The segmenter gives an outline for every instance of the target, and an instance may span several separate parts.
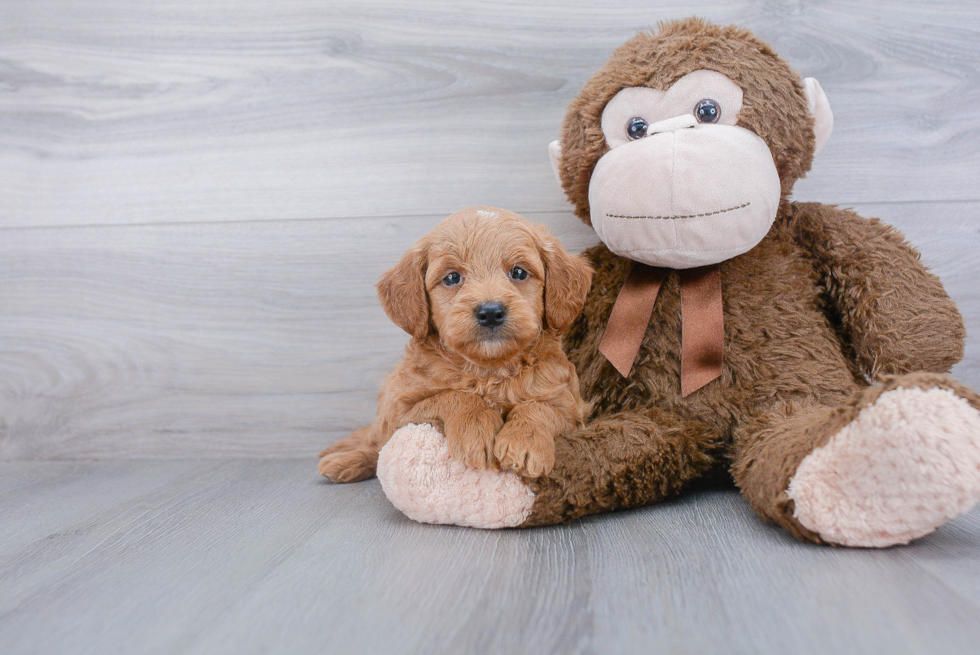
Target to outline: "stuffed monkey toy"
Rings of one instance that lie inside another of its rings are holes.
[[[583,398],[594,403],[587,425],[556,440],[556,467],[545,476],[530,480],[494,468],[475,470],[449,459],[442,436],[428,424],[402,427],[381,453],[378,474],[391,502],[415,520],[489,528],[557,524],[595,513],[654,504],[719,467],[727,469],[745,498],[760,515],[806,541],[868,547],[898,545],[929,533],[980,500],[980,396],[945,374],[962,357],[965,334],[963,320],[939,281],[895,228],[830,205],[790,202],[789,195],[830,135],[833,119],[826,96],[814,78],[802,80],[771,48],[744,29],[691,19],[666,23],[623,44],[570,104],[558,141],[551,146],[552,163],[577,216],[594,228],[603,243],[585,253],[596,271],[585,306],[563,344],[579,375]]]

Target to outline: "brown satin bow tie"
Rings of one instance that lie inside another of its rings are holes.
[[[689,395],[721,375],[724,339],[723,305],[719,265],[679,270],[682,320],[681,396]],[[667,269],[652,267],[636,261],[616,300],[599,347],[600,351],[624,377],[628,377],[639,350]]]

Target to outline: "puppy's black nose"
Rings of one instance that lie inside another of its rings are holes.
[[[505,307],[501,302],[494,301],[479,304],[475,311],[476,320],[482,326],[488,328],[493,328],[502,324],[506,317],[507,311]]]

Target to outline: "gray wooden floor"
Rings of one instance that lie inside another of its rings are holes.
[[[376,481],[335,487],[316,479],[314,452],[372,418],[377,385],[399,356],[406,336],[383,317],[372,284],[408,246],[448,213],[472,204],[502,205],[550,225],[572,250],[595,243],[595,236],[575,219],[551,173],[546,150],[574,93],[619,43],[661,19],[693,14],[744,25],[772,43],[801,73],[819,78],[835,110],[835,133],[795,198],[841,204],[896,225],[917,245],[963,311],[971,335],[956,377],[980,386],[980,2],[872,1],[515,2],[359,0],[10,0],[0,3],[0,653],[608,652],[612,653],[977,652],[980,638],[980,512],[975,511],[910,547],[870,552],[804,546],[759,522],[731,490],[703,490],[643,511],[597,517],[561,528],[489,533],[411,524],[386,504]]]
[[[804,545],[756,518],[733,490],[702,490],[653,508],[589,518],[567,526],[532,530],[485,531],[421,525],[409,521],[387,503],[376,480],[345,486],[320,482],[308,461],[250,459],[0,463],[0,521],[5,528],[0,550],[0,642],[5,653],[557,653],[972,653],[980,642],[980,511],[975,511],[909,547],[880,551],[837,549]]]

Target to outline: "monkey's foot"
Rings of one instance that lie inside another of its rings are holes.
[[[396,431],[380,453],[377,470],[384,492],[394,506],[414,521],[491,529],[519,526],[528,518],[535,496],[516,474],[493,469],[476,469],[451,458],[446,439],[439,431],[427,424],[410,424]]]
[[[952,518],[972,508],[980,499],[980,413],[952,390],[937,388],[899,388],[883,393],[826,443],[803,458],[786,492],[795,504],[794,518],[828,542],[856,547],[885,547],[905,543],[929,533]]]

